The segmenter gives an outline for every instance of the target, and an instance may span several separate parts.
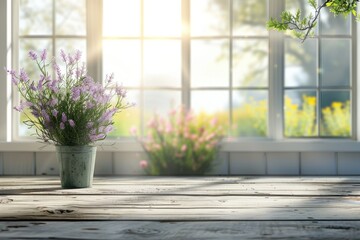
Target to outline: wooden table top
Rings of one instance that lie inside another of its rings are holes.
[[[0,238],[9,238],[24,239],[29,237],[46,239],[51,238],[103,239],[279,239],[308,239],[312,237],[319,239],[360,239],[360,177],[100,177],[94,178],[93,188],[75,189],[61,189],[58,177],[47,177],[0,177]]]

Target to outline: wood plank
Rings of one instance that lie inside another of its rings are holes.
[[[345,239],[358,239],[360,230],[360,221],[249,221],[228,221],[184,222],[178,221],[174,222],[144,221],[84,221],[80,222],[68,221],[53,221],[49,222],[39,221],[17,221],[15,222],[0,222],[0,230],[2,238],[11,239],[116,239],[130,239],[134,240],[143,239],[149,240],[170,239],[196,239],[200,240],[219,239],[225,240],[236,239],[250,239],[254,240],[273,239],[315,239],[322,240]]]
[[[308,183],[312,184],[315,183],[322,183],[320,184],[329,183],[343,184],[352,183],[360,183],[360,176],[344,176],[340,177],[330,176],[311,177],[289,176],[276,177],[250,176],[228,177],[186,176],[179,177],[165,176],[135,176],[137,177],[130,176],[112,177],[109,176],[105,177],[94,177],[94,183],[99,184],[113,185],[126,184],[137,184],[142,183],[143,185],[164,183],[163,184],[175,185],[192,183],[194,184],[214,182],[219,183],[247,183],[251,184],[264,183],[275,183],[282,184],[295,183],[299,184]],[[0,186],[5,184],[8,185],[35,184],[51,182],[58,182],[60,177],[44,176],[38,176],[34,177],[24,176],[0,176]]]
[[[178,184],[166,182],[149,184],[144,184],[140,181],[132,183],[112,184],[103,184],[95,182],[92,188],[78,189],[61,189],[59,180],[47,181],[36,184],[27,183],[16,185],[10,182],[7,185],[3,183],[0,187],[0,195],[7,195],[11,194],[24,195],[95,195],[99,194],[106,195],[143,195],[147,194],[160,195],[180,195],[201,196],[205,195],[212,196],[221,196],[226,195],[231,196],[245,196],[249,195],[266,196],[356,196],[360,196],[360,184],[356,183],[345,184],[325,183],[304,184],[294,183],[275,183],[271,184],[261,183],[252,184],[246,183],[242,184],[232,183],[218,183],[214,182],[194,184],[193,183],[187,184],[186,183]]]
[[[282,220],[307,220],[311,219],[324,220],[360,220],[360,197],[346,197],[342,198],[336,197],[258,197],[254,196],[248,197],[233,197],[229,196],[217,197],[164,196],[158,196],[148,195],[139,197],[129,196],[102,196],[98,195],[92,196],[57,196],[34,196],[9,196],[0,198],[0,219],[30,219],[53,220],[65,219],[108,220],[269,220],[273,219]]]

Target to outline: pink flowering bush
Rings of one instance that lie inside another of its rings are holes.
[[[77,51],[73,54],[66,54],[61,49],[60,58],[65,66],[64,73],[61,69],[57,62],[53,59],[47,62],[47,53],[44,49],[39,55],[33,51],[29,51],[29,56],[38,68],[40,72],[39,79],[33,80],[29,78],[27,73],[21,68],[18,74],[13,70],[6,70],[11,76],[12,82],[17,88],[20,94],[20,105],[15,107],[16,110],[24,113],[27,119],[23,122],[30,128],[35,128],[39,138],[45,142],[50,142],[57,145],[70,146],[88,145],[105,138],[113,129],[113,116],[122,110],[131,106],[131,104],[124,102],[126,95],[126,91],[120,86],[113,84],[113,75],[107,76],[105,86],[96,82],[90,77],[86,75],[85,64],[80,62],[81,52]]]
[[[217,153],[219,147],[219,143],[222,138],[224,131],[222,126],[218,124],[216,119],[205,115],[195,115],[190,111],[186,111],[183,107],[177,110],[174,110],[169,113],[168,119],[164,119],[157,115],[152,119],[148,125],[148,136],[140,141],[149,159],[141,161],[140,165],[148,175],[196,175],[203,174],[210,171]]]

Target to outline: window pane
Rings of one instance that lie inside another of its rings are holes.
[[[115,81],[122,83],[126,86],[140,86],[141,74],[141,46],[139,40],[103,40],[103,75],[114,73],[115,77]]]
[[[144,80],[146,86],[177,87],[181,87],[181,42],[178,40],[148,40],[144,42]]]
[[[140,20],[140,15],[141,11],[140,4],[140,0],[103,0],[103,36],[139,36],[141,27]]]
[[[267,35],[268,33],[266,29],[267,13],[267,0],[233,0],[233,35],[249,36],[260,35]]]
[[[344,39],[321,39],[321,67],[322,71],[321,80],[322,86],[350,86],[350,40]]]
[[[124,111],[122,111],[114,116],[114,131],[108,136],[113,137],[131,136],[130,130],[133,128],[140,129],[140,92],[136,90],[131,90],[131,89],[127,91],[126,101],[130,103],[134,103],[137,104],[133,107],[129,108]]]
[[[317,85],[317,78],[318,74],[317,67],[317,44],[315,39],[307,39],[304,43],[300,43],[300,41],[293,39],[285,39],[285,87],[291,87],[309,86],[316,87]]]
[[[222,125],[225,130],[227,130],[229,126],[229,91],[214,90],[210,91],[212,90],[207,91],[199,90],[197,91],[195,90],[191,92],[191,108],[194,112],[198,114],[202,114],[210,116],[216,116],[217,120],[218,120],[218,124]]]
[[[204,87],[215,86],[219,87],[224,86],[229,86],[229,42],[226,40],[210,40],[206,41],[202,40],[191,40],[191,87]]]
[[[284,107],[285,129],[285,136],[290,137],[306,137],[317,136],[318,132],[317,118],[316,114],[317,102],[316,93],[315,91],[287,90],[285,92]]]
[[[144,92],[144,112],[145,128],[149,121],[154,115],[155,113],[160,115],[164,117],[166,117],[168,113],[171,109],[175,108],[181,105],[181,95],[180,91],[152,90],[148,90]]]
[[[320,19],[320,25],[319,23],[320,29],[320,33],[324,35],[350,35],[350,27],[351,15],[350,13],[350,17],[345,18],[341,15],[335,17],[334,14],[329,12],[327,8],[325,8],[322,12],[321,10]]]
[[[229,0],[191,0],[191,36],[208,36],[229,35]]]
[[[234,40],[233,49],[233,85],[236,87],[264,87],[268,86],[268,40]]]
[[[321,136],[351,137],[351,116],[350,91],[325,91],[321,93],[321,103],[322,107],[321,112],[321,126],[320,131]]]
[[[181,36],[181,0],[144,0],[144,32],[145,36]]]
[[[233,103],[232,116],[233,118],[231,131],[231,135],[235,136],[250,137],[263,137],[267,136],[268,126],[268,92],[260,90],[246,90],[242,91],[233,91],[233,95],[232,99]]]
[[[79,0],[75,1],[71,0],[55,0],[56,8],[56,25],[55,31],[57,35],[86,35],[86,0]]]
[[[19,35],[48,35],[52,34],[52,20],[53,22],[52,9],[53,9],[52,0],[20,0],[19,19]]]

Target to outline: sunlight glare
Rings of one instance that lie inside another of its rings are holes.
[[[141,21],[140,15],[141,11],[140,4],[140,0],[130,0],[132,1],[124,0],[103,0],[103,36],[139,36],[141,28],[140,19]]]
[[[145,36],[181,36],[181,1],[177,0],[144,0],[144,32]]]

